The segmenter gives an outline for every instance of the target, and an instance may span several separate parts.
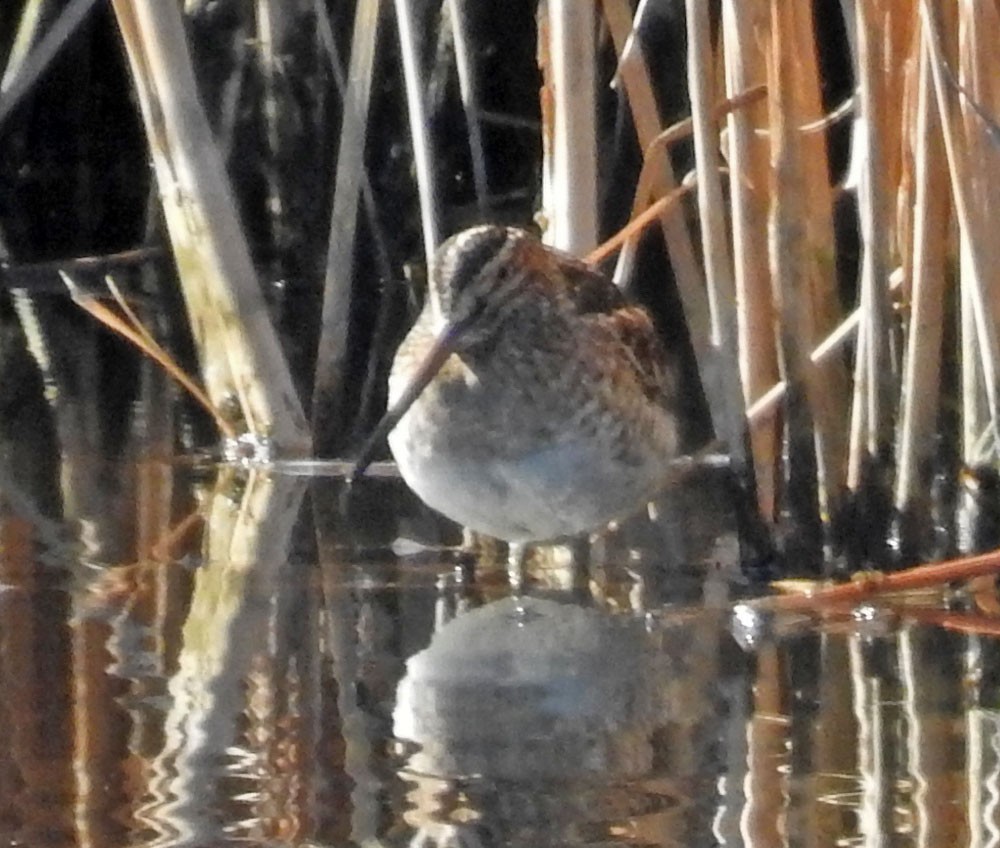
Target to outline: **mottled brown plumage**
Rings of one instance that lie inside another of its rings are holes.
[[[628,301],[610,281],[573,258],[544,246],[524,231],[484,225],[453,236],[440,248],[430,273],[430,295],[422,313],[396,353],[389,383],[390,409],[382,426],[405,481],[431,506],[467,527],[512,542],[542,541],[595,530],[638,509],[663,487],[677,448],[673,377],[648,313]]]

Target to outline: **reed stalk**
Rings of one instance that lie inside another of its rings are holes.
[[[544,157],[543,207],[546,224],[543,239],[546,243],[571,253],[581,255],[594,247],[598,239],[596,101],[596,29],[593,3],[576,0],[545,0],[539,11],[540,64],[543,75],[543,98],[547,99],[549,109],[543,108],[543,143]]]
[[[943,845],[961,842],[966,838],[964,817],[954,817],[951,791],[953,778],[947,766],[954,751],[956,729],[948,723],[937,721],[941,690],[948,685],[946,666],[942,668],[940,643],[934,630],[909,624],[901,628],[898,638],[902,699],[906,729],[905,763],[915,790],[912,797],[914,812],[913,834],[920,845]],[[968,728],[966,734],[967,761],[974,758],[975,734]],[[971,802],[975,791],[971,785],[966,788],[969,793],[968,822],[983,821],[977,815]]]
[[[810,367],[809,352],[817,335],[810,287],[817,257],[810,230],[805,151],[797,128],[803,122],[804,112],[797,73],[802,69],[795,57],[812,46],[800,43],[795,19],[802,7],[771,0],[768,75],[771,179],[769,223],[770,266],[780,308],[780,363],[788,394],[786,404],[786,491],[784,499],[805,556],[818,566],[820,545],[819,511],[824,502],[817,488],[822,486],[824,466],[821,456],[817,464],[814,430],[823,393],[817,369]]]
[[[892,814],[892,766],[884,741],[892,715],[886,716],[888,698],[883,689],[884,676],[877,671],[871,651],[866,650],[865,637],[855,631],[848,638],[850,665],[850,684],[856,724],[856,768],[860,789],[858,804],[859,831],[866,841],[891,831],[890,818]]]
[[[342,387],[345,375],[355,256],[358,202],[367,182],[365,176],[365,148],[381,4],[376,0],[362,0],[356,7],[348,78],[342,92],[343,114],[338,150],[326,260],[320,330],[313,387],[311,410],[314,437],[321,450],[336,442],[343,423]]]
[[[1000,85],[997,81],[995,47],[1000,36],[1000,10],[991,5],[963,2],[958,5],[958,42],[959,81],[962,87],[955,128],[962,144],[962,151],[956,151],[962,185],[960,190],[968,217],[963,228],[970,277],[962,277],[971,284],[970,292],[980,353],[983,384],[980,391],[985,397],[984,406],[988,416],[978,431],[993,430],[985,454],[971,444],[967,445],[966,458],[971,463],[1000,457],[1000,384],[998,334],[1000,327],[1000,244],[991,231],[996,210],[1000,208],[1000,187],[986,175],[995,174],[1000,166],[1000,135],[995,126],[1000,110]]]
[[[307,51],[296,39],[312,14],[313,0],[256,0],[254,7],[256,41],[254,54],[258,59],[259,72],[262,80],[261,108],[267,167],[264,172],[267,185],[265,206],[274,240],[281,247],[287,242],[287,235],[294,231],[295,202],[290,196],[290,185],[296,176],[303,177],[313,163],[296,158],[295,142],[300,131],[300,115],[294,100],[290,97],[292,61],[306,62],[319,46],[312,40]],[[300,180],[312,188],[311,181],[307,178]]]
[[[767,220],[769,171],[767,140],[756,135],[755,128],[766,126],[767,116],[765,103],[729,112],[725,151],[730,169],[729,184],[733,238],[734,270],[740,376],[747,410],[778,381],[775,315],[767,253]],[[765,58],[758,45],[767,27],[767,5],[763,2],[739,2],[727,0],[722,10],[726,90],[730,97],[766,81]],[[770,520],[776,518],[778,433],[775,421],[752,429],[750,437],[761,514]]]
[[[913,109],[906,88],[913,89],[912,75],[915,19],[911,5],[891,0],[856,3],[851,18],[858,83],[858,114],[855,123],[851,182],[857,193],[862,252],[860,308],[863,320],[855,361],[855,379],[848,481],[852,489],[860,488],[866,458],[884,456],[893,439],[897,409],[895,401],[899,358],[890,348],[893,338],[888,282],[894,263],[902,261],[905,271],[910,271],[910,213],[904,202],[910,175],[903,170],[904,133],[912,124]],[[904,288],[909,289],[910,273],[904,276]],[[899,209],[894,209],[894,197],[899,198]]]
[[[666,149],[667,139],[661,137],[662,119],[657,105],[643,45],[633,26],[630,3],[626,0],[602,0],[601,8],[618,57],[616,78],[621,85],[628,102],[638,141],[643,150],[643,166],[635,193],[632,211],[633,220],[653,199],[668,196],[680,186]],[[710,336],[709,313],[702,272],[696,259],[691,234],[684,216],[671,211],[661,215],[659,220],[671,265],[684,308],[686,318],[699,361],[704,360],[704,343]],[[638,239],[637,235],[623,247],[615,273],[616,283],[622,284]]]
[[[441,240],[439,203],[432,141],[430,136],[425,97],[425,78],[422,70],[420,41],[422,37],[417,30],[414,15],[413,0],[395,0],[396,20],[404,75],[409,128],[411,136],[426,259],[428,267]]]
[[[342,347],[346,344],[347,322],[334,318],[332,323],[331,340],[324,342],[321,337],[328,322],[321,320],[319,349],[332,344],[335,356],[317,358],[316,371],[328,369],[322,380],[335,388],[323,398],[334,406],[318,417],[315,395],[312,406],[314,441],[318,451],[322,452],[338,441],[337,437],[346,423],[336,411],[340,396],[339,386],[343,385],[346,362],[345,354],[341,351],[336,368],[325,365],[329,361],[336,362],[337,345]],[[363,426],[368,422],[373,401],[379,394],[383,376],[380,366],[389,343],[387,338],[392,318],[390,308],[382,308],[372,335],[371,354],[361,392],[354,426]],[[389,237],[379,219],[368,169],[364,164],[360,174],[360,196],[369,235],[372,241],[377,271],[383,281],[393,278],[394,270],[389,254]],[[350,84],[346,76],[329,13],[322,0],[313,0],[318,39],[327,57],[336,92],[342,103],[349,103],[348,88],[357,81],[352,75]],[[342,267],[339,262],[328,258],[326,276],[330,277],[331,269]],[[349,290],[342,293],[349,304],[352,298]],[[346,314],[341,308],[331,309],[336,315]],[[354,262],[354,253],[351,249],[348,261]],[[331,437],[327,426],[335,430]],[[317,378],[314,373],[314,396]],[[332,236],[328,238],[328,254]],[[320,418],[325,418],[327,423],[321,423]]]
[[[165,807],[147,820],[172,835],[166,841],[174,841],[177,833],[193,834],[198,841],[214,841],[215,830],[202,824],[208,765],[236,741],[247,680],[257,648],[274,635],[276,609],[280,609],[287,590],[287,568],[295,526],[305,488],[303,480],[254,470],[240,477],[228,470],[220,474],[204,510],[207,514],[204,565],[197,572],[169,680],[170,704],[162,720],[162,746],[151,759],[150,770],[163,778],[152,782],[150,803]]]
[[[808,212],[806,220],[808,239],[808,287],[809,311],[812,318],[809,337],[813,350],[841,324],[842,316],[836,272],[836,243],[833,218],[834,191],[830,184],[826,137],[821,133],[801,132],[801,128],[821,123],[824,116],[821,92],[821,79],[815,37],[815,23],[810,4],[801,4],[794,18],[795,30],[794,56],[801,69],[794,77],[795,97],[798,104],[803,182],[799,188],[805,196]],[[816,430],[817,480],[821,506],[825,517],[834,515],[843,499],[846,480],[847,441],[844,430],[844,415],[848,394],[848,378],[842,363],[831,357],[810,378],[810,398]]]
[[[928,49],[922,40],[918,42],[919,66],[917,89],[918,106],[912,135],[914,183],[912,224],[911,293],[912,306],[908,325],[903,371],[898,467],[895,494],[895,506],[902,512],[922,498],[926,481],[921,472],[932,461],[939,400],[943,329],[946,316],[944,308],[948,213],[947,176],[940,122],[935,104]]]
[[[611,37],[617,60],[617,67],[613,84],[626,99],[638,142],[643,150],[643,166],[635,189],[630,221],[643,209],[649,198],[658,187],[661,195],[669,192],[668,182],[674,181],[672,168],[657,148],[657,167],[651,167],[651,143],[660,131],[661,121],[641,41],[635,29],[631,3],[626,0],[601,0],[600,5],[603,19]],[[612,280],[620,287],[626,288],[631,278],[638,241],[638,237],[626,240],[620,249]],[[664,215],[664,236],[668,244],[667,219]],[[693,251],[690,260],[694,266]]]
[[[66,432],[73,441],[68,445],[64,442],[59,446],[61,450],[84,446],[89,435],[81,425],[82,416],[69,409],[54,368],[53,358],[57,351],[53,351],[48,334],[43,326],[44,318],[38,314],[35,302],[25,292],[15,290],[12,294],[12,303],[24,336],[29,356],[34,360],[44,383],[45,401],[52,413],[60,441]],[[7,451],[0,458],[0,490],[7,510],[31,527],[31,532],[56,555],[74,555],[64,526],[50,517],[35,501],[36,493],[22,488],[12,456]],[[6,260],[9,256],[4,235],[0,231],[0,260]],[[5,516],[5,520],[0,521],[0,534],[8,531],[9,517]],[[40,463],[32,458],[31,465],[36,468]],[[92,494],[99,495],[100,489],[95,486]],[[63,519],[75,517],[64,512]],[[67,482],[70,478],[68,473],[61,482]],[[13,573],[8,572],[6,577],[12,577]]]
[[[977,194],[978,175],[996,168],[999,153],[994,145],[976,148],[976,139],[983,131],[980,117],[968,104],[968,94],[960,98],[960,114],[956,114],[954,84],[947,44],[958,41],[960,68],[967,81],[971,58],[967,43],[950,34],[955,30],[968,33],[973,22],[966,5],[958,8],[959,18],[955,25],[949,27],[949,16],[938,13],[924,0],[920,8],[922,25],[930,54],[935,95],[940,116],[956,218],[959,226],[963,318],[962,322],[964,443],[963,448],[967,461],[979,462],[980,409],[987,409],[987,421],[994,430],[993,452],[996,452],[995,431],[999,408],[997,367],[1000,362],[992,293],[999,290],[994,280],[1000,269],[991,263],[999,247],[987,228],[991,225],[988,207],[981,204],[989,195]],[[987,28],[989,20],[983,19],[977,22]],[[982,380],[975,376],[981,368]]]
[[[729,231],[727,224],[721,183],[718,144],[719,133],[712,109],[715,100],[712,84],[715,58],[711,46],[709,7],[701,0],[686,0],[688,41],[688,87],[691,102],[695,153],[699,177],[697,187],[701,237],[711,323],[712,368],[702,370],[703,387],[714,409],[720,413],[718,434],[727,444],[736,467],[742,469],[753,463],[746,451],[745,439],[747,434],[744,402],[740,383],[736,307],[736,291]]]
[[[984,389],[984,376],[980,356],[980,344],[976,321],[973,286],[969,281],[974,278],[975,271],[967,234],[960,230],[958,237],[958,266],[960,285],[960,339],[962,427],[961,440],[961,454],[964,462],[972,464],[977,461],[979,454],[978,446],[981,434],[989,417]]]
[[[175,4],[138,0],[115,0],[113,6],[126,47],[140,102],[167,225],[202,366],[207,393],[217,409],[231,409],[235,402],[247,429],[258,441],[265,438],[278,453],[301,454],[310,451],[310,435],[287,365],[268,315],[220,156],[199,98],[179,8]]]
[[[745,409],[739,390],[731,255],[718,178],[717,119],[714,98],[710,86],[712,60],[706,20],[701,20],[700,50],[692,61],[690,79],[704,80],[696,116],[689,124],[695,137],[701,175],[708,174],[712,185],[699,196],[705,197],[703,227],[711,229],[711,251],[716,260],[712,266],[715,283],[705,290],[702,271],[696,265],[690,234],[685,221],[669,204],[659,218],[716,433],[727,441],[739,466],[749,465],[744,455]],[[633,202],[632,216],[635,220],[652,200],[673,197],[679,188],[667,152],[667,138],[658,134],[661,123],[640,39],[632,26],[628,4],[614,0],[604,0],[602,7],[619,59],[617,76],[625,89],[644,160]],[[628,272],[637,240],[637,235],[625,242],[614,276],[620,286]],[[702,180],[693,184],[701,191]]]
[[[141,365],[137,400],[133,407],[130,435],[130,454],[136,462],[134,485],[135,493],[135,544],[134,557],[141,567],[155,570],[146,577],[150,583],[159,583],[165,579],[160,574],[156,554],[167,550],[168,546],[160,547],[160,541],[170,535],[175,503],[176,468],[170,460],[175,455],[177,440],[177,394],[162,366],[146,357]],[[137,327],[152,328],[148,335],[152,338],[167,325],[165,316],[149,305],[137,305],[133,311],[115,285],[109,273],[106,278],[115,298],[132,316]],[[143,290],[154,291],[160,271],[146,264],[140,271]],[[146,222],[145,241],[153,243],[157,222],[154,215],[148,215]],[[164,596],[158,591],[156,597],[161,604]]]
[[[59,458],[58,486],[62,520],[72,523],[80,536],[85,555],[98,559],[110,553],[109,547],[121,537],[117,527],[110,526],[107,508],[111,495],[101,473],[102,425],[97,387],[98,363],[95,337],[91,327],[82,327],[58,305],[32,297],[23,290],[12,292],[12,305],[23,332],[27,350],[37,366],[56,433]],[[20,494],[17,479],[10,478],[14,488],[9,497],[18,509],[31,503]],[[0,233],[0,260],[9,257],[6,241]],[[23,512],[25,519],[32,520],[31,512]],[[38,524],[38,532],[44,532],[45,524]],[[4,478],[9,472],[0,466]]]
[[[11,112],[31,90],[66,43],[85,21],[96,4],[96,0],[72,0],[60,12],[54,23],[40,36],[44,2],[29,2],[21,14],[16,35],[0,81],[0,128]]]
[[[174,424],[173,394],[169,389],[165,375],[151,362],[146,361],[141,370],[137,420],[133,422],[134,447],[132,455],[136,462],[134,486],[135,498],[135,560],[146,561],[152,558],[158,542],[170,530],[174,492],[174,468],[168,460],[173,455],[176,436]]]
[[[693,121],[685,120],[661,134],[661,121],[641,40],[634,30],[629,5],[625,0],[603,0],[601,7],[618,56],[617,78],[622,85],[628,101],[638,140],[643,149],[644,163],[634,195],[632,214],[633,221],[640,217],[651,203],[677,197],[683,186],[676,178],[667,147],[670,142],[693,129]],[[712,345],[713,333],[711,311],[704,283],[704,274],[697,261],[690,231],[683,215],[677,213],[676,203],[665,203],[659,219],[698,366],[703,377],[720,371]],[[727,411],[733,408],[710,383],[705,389],[716,433],[729,433],[736,429],[732,417],[727,425]],[[629,273],[639,232],[626,239],[615,272],[615,281],[621,286]],[[742,445],[741,435],[735,442]]]
[[[480,214],[484,219],[490,209],[490,195],[488,174],[482,132],[478,90],[471,46],[468,39],[466,14],[467,0],[446,0],[447,17],[453,34],[455,49],[455,61],[462,103],[466,121],[477,207]]]
[[[888,287],[889,244],[892,232],[889,215],[887,161],[885,149],[889,142],[886,95],[887,89],[883,75],[888,57],[884,53],[884,37],[889,20],[882,3],[862,1],[856,4],[856,63],[859,94],[854,143],[863,151],[856,155],[858,206],[862,244],[861,292],[863,359],[858,355],[855,373],[855,404],[848,482],[853,489],[861,486],[861,470],[864,456],[876,457],[891,438],[892,421],[888,340],[889,320]]]
[[[354,76],[349,81],[346,77],[330,19],[320,0],[314,0],[317,25],[317,36],[327,57],[337,95],[344,103],[358,95],[349,93],[349,86],[356,83]],[[374,196],[367,167],[363,167],[360,176],[360,192],[367,223],[374,241],[380,270],[387,278],[392,273],[388,257],[387,236],[378,219]],[[373,27],[370,13],[366,8],[364,20]]]
[[[780,826],[782,798],[787,797],[790,774],[783,768],[774,766],[787,761],[792,744],[792,729],[790,723],[774,719],[787,712],[784,683],[786,672],[776,646],[762,646],[757,656],[756,670],[752,688],[753,707],[748,720],[741,723],[745,727],[746,773],[742,782],[745,800],[740,819],[740,836],[750,844],[779,846],[788,844],[782,835]]]

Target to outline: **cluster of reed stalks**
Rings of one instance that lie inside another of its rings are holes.
[[[688,0],[686,7],[688,81],[696,167],[684,182],[697,196],[697,227],[689,231],[671,203],[660,216],[715,426],[739,461],[744,415],[750,422],[750,447],[761,508],[766,516],[819,517],[827,524],[846,514],[885,535],[890,509],[877,516],[860,514],[873,502],[868,489],[883,489],[898,514],[927,522],[929,482],[940,452],[957,443],[962,462],[972,465],[997,459],[996,346],[999,263],[988,231],[991,211],[1000,210],[999,78],[989,46],[1000,38],[1000,9],[993,3],[939,3],[932,0],[860,0],[841,4],[855,78],[854,95],[840,110],[825,109],[818,46],[825,22],[814,20],[811,3],[721,0],[719,28],[712,30],[709,4]],[[681,183],[655,146],[660,125],[648,84],[650,57],[643,55],[628,2],[599,4],[619,56],[619,72],[648,161],[655,155],[661,181],[657,191],[639,181],[635,210]],[[835,224],[835,207],[847,192],[853,196],[860,242],[855,303],[844,304],[845,287],[836,259],[844,240]],[[850,169],[842,182],[831,181],[826,131],[848,109],[853,122]],[[956,361],[958,378],[949,386],[941,366]],[[767,96],[736,105],[762,85]],[[573,201],[553,215],[572,214]],[[961,416],[948,414],[957,399]]]
[[[722,38],[714,53],[705,52],[701,72],[710,80],[712,67],[724,67],[725,91],[731,95],[759,80],[768,86],[767,114],[734,113],[728,118],[729,204],[737,294],[740,367],[753,430],[754,457],[762,492],[768,494],[774,431],[768,400],[777,371],[786,387],[786,452],[811,450],[810,440],[790,432],[799,425],[814,438],[819,503],[829,516],[864,486],[889,486],[897,513],[926,520],[927,490],[941,444],[958,442],[961,459],[971,465],[996,459],[996,347],[998,266],[992,240],[982,230],[1000,200],[997,75],[987,46],[1000,36],[1000,9],[989,3],[884,2],[843,4],[854,57],[855,81],[851,165],[846,184],[830,186],[822,135],[810,131],[822,117],[813,25],[807,4],[723,3]],[[860,237],[860,264],[855,309],[841,310],[834,263],[833,203],[843,190],[854,193]],[[957,398],[961,405],[961,433],[948,432],[948,407]],[[943,382],[942,363],[957,361],[960,385]],[[805,401],[800,420],[794,405],[796,393]],[[795,456],[787,455],[785,476],[795,469]],[[767,326],[778,326],[775,347]],[[709,227],[702,202],[702,231]],[[945,339],[957,340],[957,350],[950,350]]]
[[[643,156],[632,194],[633,218],[659,222],[716,434],[753,478],[764,517],[827,525],[874,479],[901,515],[921,513],[941,436],[967,464],[991,461],[997,452],[999,243],[990,233],[991,213],[1000,210],[1000,71],[993,46],[1000,43],[1000,10],[996,3],[943,0],[846,0],[814,21],[813,4],[778,0],[642,0],[542,0],[537,9],[542,218],[547,242],[597,261],[613,249],[595,250],[604,221],[599,190],[608,156],[600,130],[605,86],[613,85]],[[352,320],[365,285],[356,265],[359,238],[387,239],[377,223],[370,157],[378,53],[390,42],[399,64],[425,259],[449,230],[429,105],[428,45],[444,45],[459,89],[477,216],[491,216],[491,148],[484,139],[490,124],[468,1],[358,0],[349,19],[334,18],[325,4],[260,0],[243,23],[260,73],[266,147],[280,153],[289,130],[286,72],[307,20],[318,66],[311,90],[331,87],[339,106],[333,135],[314,141],[337,150],[329,185],[315,185],[330,209],[324,255],[309,258],[317,273],[316,311],[321,313],[311,380],[296,379],[266,307],[254,253],[226,167],[242,78],[235,72],[214,94],[219,114],[209,114],[192,58],[190,21],[202,4],[113,0],[114,16],[127,52],[155,171],[157,193],[199,355],[208,404],[221,414],[223,433],[245,430],[277,455],[300,455],[338,442],[329,433],[343,431],[345,384],[380,380],[393,342],[380,317],[366,376],[351,371]],[[95,5],[74,0],[45,32],[26,4],[0,89],[1,125]],[[830,29],[835,15],[855,85],[842,104],[826,104],[819,45]],[[843,280],[843,238],[834,213],[851,196],[861,245],[855,279]],[[644,37],[655,14],[686,32],[686,57],[660,56]],[[663,76],[685,73],[691,116],[671,126],[661,111]],[[851,164],[845,178],[831,178],[827,141],[832,124],[851,120]],[[617,281],[629,277],[642,224],[633,224],[614,243]],[[691,138],[694,166],[687,174],[675,170],[677,144]],[[266,200],[269,212],[283,207],[278,190]],[[400,305],[385,297],[382,316]]]

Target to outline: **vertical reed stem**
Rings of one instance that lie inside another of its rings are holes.
[[[767,251],[767,204],[768,166],[766,141],[755,136],[754,127],[766,125],[766,105],[731,111],[728,118],[728,158],[730,169],[729,192],[731,198],[739,357],[744,396],[748,408],[778,381],[774,306],[772,296]],[[765,3],[728,0],[723,5],[722,15],[727,93],[731,97],[763,81],[767,75],[758,41],[767,24]],[[776,491],[777,432],[774,422],[752,429],[751,438],[760,506],[763,515],[774,518]]]
[[[808,359],[816,337],[810,287],[813,258],[805,192],[805,165],[797,131],[801,116],[800,83],[795,79],[797,64],[792,47],[796,42],[797,7],[780,0],[770,0],[771,37],[768,73],[772,180],[769,231],[770,262],[780,307],[780,353],[784,379],[787,385],[786,412],[787,490],[784,497],[791,519],[795,553],[803,558],[803,564],[819,568],[822,542],[820,525],[814,416],[819,400],[818,372]]]
[[[886,133],[884,93],[884,58],[882,41],[886,17],[879,15],[881,3],[859,0],[856,9],[857,72],[859,95],[859,106],[855,129],[855,143],[861,145],[858,203],[863,255],[861,277],[861,300],[866,359],[856,373],[863,387],[864,417],[865,426],[856,430],[864,445],[852,444],[849,482],[853,487],[859,485],[863,452],[873,457],[891,440],[892,418],[888,403],[891,374],[888,355],[888,242],[891,231],[886,193],[884,144]],[[855,409],[855,417],[862,412]]]
[[[715,409],[721,409],[722,430],[716,434],[725,440],[738,469],[745,469],[751,462],[745,451],[746,426],[737,352],[736,291],[729,238],[719,174],[718,129],[713,114],[714,99],[712,89],[714,59],[712,53],[708,5],[701,0],[686,0],[688,36],[688,82],[691,104],[698,177],[697,192],[711,323],[711,341],[715,356],[714,367],[702,372],[703,389],[716,399]]]
[[[114,0],[113,6],[126,45],[144,119],[169,232],[192,325],[199,348],[207,392],[217,408],[226,409],[236,399],[250,434],[268,438],[275,451],[297,454],[310,451],[310,439],[305,419],[284,355],[270,321],[227,179],[225,168],[200,101],[179,6],[154,0]]]
[[[427,117],[424,76],[421,70],[419,36],[415,26],[412,0],[395,0],[396,17],[405,82],[407,105],[423,230],[426,259],[429,266],[438,245],[441,241],[436,181],[435,162]]]
[[[471,50],[467,37],[466,7],[468,0],[447,0],[447,8],[450,19],[455,46],[455,57],[461,97],[466,120],[477,205],[481,216],[485,216],[489,208],[489,183],[479,113],[477,88]]]
[[[921,22],[930,53],[935,93],[940,116],[954,202],[961,240],[963,303],[971,313],[970,318],[963,318],[963,331],[967,339],[971,338],[973,325],[978,345],[978,357],[963,358],[963,369],[981,367],[990,424],[995,430],[1000,419],[1000,387],[998,383],[1000,360],[995,319],[993,315],[993,295],[997,287],[988,281],[999,271],[992,261],[996,260],[996,241],[987,230],[986,210],[978,207],[976,189],[979,169],[983,164],[968,155],[968,142],[961,120],[954,113],[951,102],[951,93],[945,77],[947,61],[943,43],[944,28],[927,0],[921,2]],[[973,452],[973,442],[978,442],[978,435],[970,432],[970,421],[979,403],[967,395],[964,405],[968,417],[964,425],[967,433],[965,449]],[[964,378],[964,387],[971,389],[978,382]],[[963,352],[972,351],[963,340]],[[978,458],[967,454],[967,458],[975,462]]]
[[[343,92],[343,115],[335,176],[325,272],[321,325],[312,398],[312,421],[317,444],[324,452],[337,442],[337,428],[343,426],[341,392],[346,364],[350,308],[351,310],[358,200],[365,183],[365,150],[380,7],[378,0],[362,0],[356,6],[347,86]]]
[[[543,237],[548,244],[578,255],[584,254],[596,244],[598,231],[597,216],[596,80],[596,54],[594,5],[589,0],[547,0],[547,27],[539,28],[548,32],[549,43],[541,47],[547,58],[542,70],[547,76],[546,84],[551,94],[551,138],[545,148],[550,157],[545,166],[544,207],[548,225]]]
[[[921,495],[921,468],[933,457],[934,443],[933,437],[938,411],[944,313],[944,267],[948,213],[947,196],[947,177],[939,118],[934,104],[929,54],[925,44],[920,51],[916,124],[913,139],[915,144],[912,258],[912,301],[903,371],[902,414],[895,504],[902,512]]]

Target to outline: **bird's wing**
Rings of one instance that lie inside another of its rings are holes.
[[[610,313],[617,309],[630,305],[631,301],[623,293],[608,277],[594,270],[574,257],[559,253],[557,262],[565,283],[568,296],[579,314]]]
[[[569,297],[577,312],[591,323],[598,337],[605,343],[615,346],[623,355],[612,360],[627,363],[632,375],[640,384],[646,397],[658,403],[670,402],[675,394],[675,376],[649,313],[641,306],[630,301],[618,287],[606,277],[571,257],[566,257],[561,265]]]

